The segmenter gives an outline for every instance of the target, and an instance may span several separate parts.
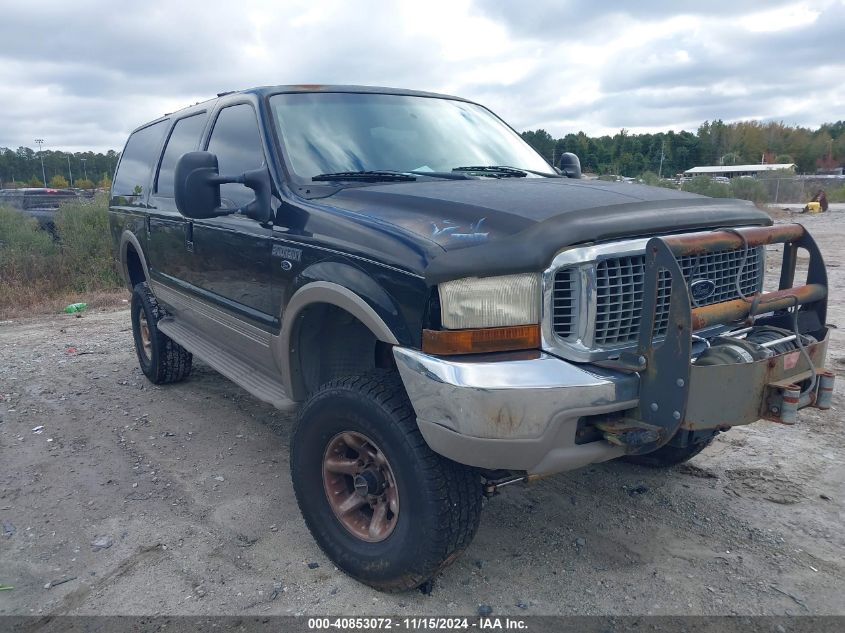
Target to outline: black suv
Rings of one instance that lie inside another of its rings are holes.
[[[568,154],[553,168],[490,110],[460,98],[412,91],[346,86],[278,86],[225,94],[146,124],[132,133],[123,152],[111,191],[110,222],[116,253],[132,295],[131,316],[139,364],[153,383],[175,382],[188,376],[194,354],[256,396],[272,404],[303,401],[291,442],[291,476],[302,514],[319,545],[347,574],[382,590],[407,590],[428,581],[468,546],[478,526],[482,499],[504,485],[617,458],[654,466],[674,465],[700,452],[718,432],[765,417],[792,424],[801,406],[829,407],[833,374],[823,369],[827,345],[825,268],[813,239],[800,225],[772,225],[770,218],[750,204],[637,185],[582,180],[577,158]],[[779,289],[763,294],[766,244],[784,244]],[[798,250],[807,251],[807,282],[792,287]]]

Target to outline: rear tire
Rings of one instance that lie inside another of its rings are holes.
[[[678,447],[666,445],[650,453],[642,455],[634,455],[621,458],[623,461],[653,468],[666,468],[675,466],[685,462],[697,455],[708,446],[709,446],[715,437],[715,435],[709,439],[683,447]]]
[[[431,451],[420,433],[415,416],[398,373],[379,370],[362,375],[333,380],[322,387],[304,404],[293,433],[291,445],[291,474],[297,501],[307,525],[321,549],[341,569],[359,581],[385,592],[408,591],[425,583],[453,561],[469,545],[479,525],[482,491],[480,477],[475,469],[453,462]]]
[[[192,363],[192,354],[158,330],[157,323],[164,315],[147,283],[143,282],[136,285],[133,290],[131,304],[131,316],[134,341],[140,367],[149,380],[155,384],[165,384],[181,381],[190,374]]]

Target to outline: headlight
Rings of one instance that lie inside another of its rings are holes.
[[[535,273],[529,273],[482,278],[465,278],[443,283],[438,286],[441,308],[441,320],[443,328],[450,329],[483,328],[535,324],[540,322],[540,275]]]

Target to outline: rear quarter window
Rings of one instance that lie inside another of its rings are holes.
[[[162,139],[167,127],[167,121],[161,121],[135,132],[130,136],[124,149],[114,181],[112,189],[112,196],[140,196],[146,193],[146,189],[150,181],[152,170],[157,158]]]

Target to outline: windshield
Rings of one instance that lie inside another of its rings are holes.
[[[476,166],[506,166],[550,174],[555,172],[522,138],[487,110],[474,104],[448,99],[400,95],[345,93],[296,93],[274,95],[268,100],[292,170],[299,178],[308,179],[324,174],[385,170],[397,172],[450,172],[457,167]]]

